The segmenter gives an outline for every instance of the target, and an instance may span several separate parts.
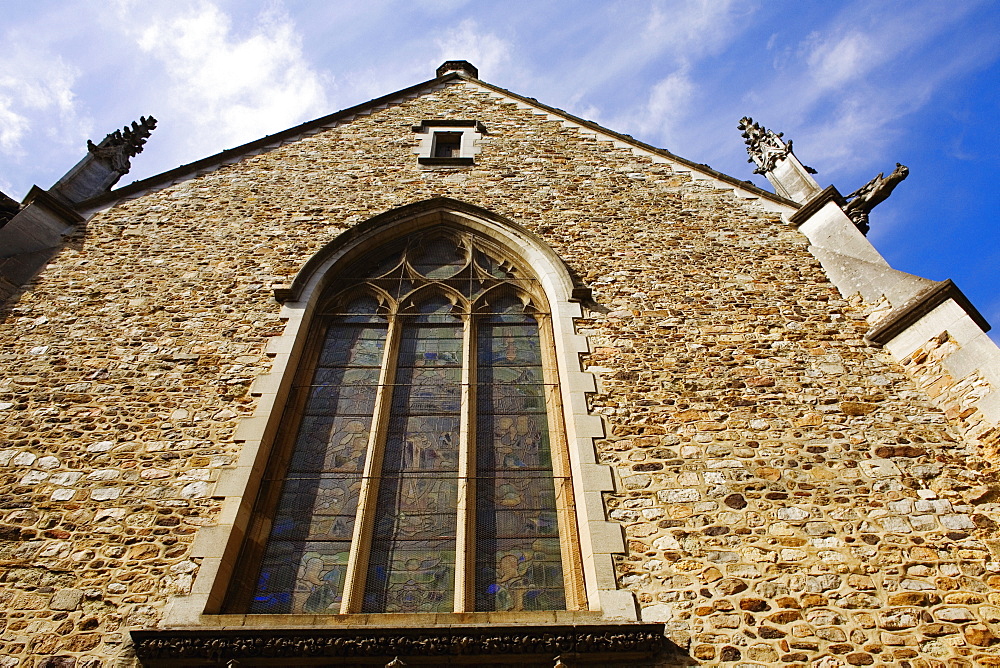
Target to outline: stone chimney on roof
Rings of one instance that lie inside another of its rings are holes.
[[[462,72],[474,78],[478,78],[478,69],[466,60],[450,60],[443,63],[436,71],[436,76],[441,77],[452,72]]]

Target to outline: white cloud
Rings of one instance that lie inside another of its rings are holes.
[[[625,2],[618,5],[607,15],[608,23],[602,27],[603,39],[591,46],[582,61],[569,63],[566,81],[579,92],[574,99],[582,97],[584,93],[619,77],[631,78],[637,72],[650,68],[674,70],[694,63],[707,55],[716,53],[727,46],[741,28],[738,18],[744,13],[743,4],[730,0],[687,0],[671,2],[656,0],[650,3]]]
[[[712,52],[726,45],[738,27],[736,19],[745,12],[740,5],[732,0],[688,0],[684,2],[655,3],[645,21],[647,26],[640,38],[647,48],[651,47],[657,51],[668,51],[677,56],[693,58]]]
[[[700,64],[728,48],[750,22],[745,19],[756,8],[738,0],[689,0],[670,2],[655,0],[649,3],[623,3],[615,8],[614,21],[606,27],[607,36],[590,50],[584,63],[574,63],[563,85],[575,89],[568,97],[570,107],[580,104],[591,92],[610,84],[617,86],[616,79],[631,81],[640,72],[655,73],[656,80],[642,105],[617,110],[607,115],[609,126],[634,134],[640,139],[658,145],[676,149],[680,123],[691,118],[691,113],[701,101],[699,96],[703,88],[698,70]]]
[[[78,113],[73,88],[79,73],[58,56],[50,52],[41,44],[27,44],[6,38],[4,53],[0,54],[0,152],[13,157],[23,157],[25,153],[24,143],[29,134],[44,134],[47,140],[59,143],[74,141],[89,125],[89,121]]]
[[[924,1],[900,9],[874,8],[856,3],[844,8],[830,23],[813,32],[794,46],[777,47],[774,37],[767,45],[776,52],[775,69],[782,75],[753,90],[745,99],[748,113],[770,127],[780,129],[795,138],[804,158],[822,168],[825,175],[843,169],[867,169],[891,161],[886,152],[899,136],[900,119],[922,108],[943,88],[996,57],[989,54],[998,40],[993,36],[962,40],[957,48],[946,51],[936,50],[936,43],[964,13],[962,7],[947,13],[936,3]]]
[[[630,127],[642,136],[655,136],[662,145],[670,146],[674,144],[676,131],[687,114],[695,91],[695,86],[684,67],[655,83],[652,88],[648,99],[638,115],[631,120]]]
[[[510,69],[511,63],[512,45],[495,34],[481,29],[473,19],[465,19],[453,30],[449,30],[445,37],[440,37],[435,40],[438,52],[435,62],[435,66],[447,60],[466,60],[474,64],[483,74],[491,80],[503,78],[503,73]]]
[[[248,34],[236,35],[229,16],[210,1],[171,7],[141,21],[147,26],[134,35],[139,48],[161,63],[166,74],[168,90],[162,99],[168,106],[156,114],[159,118],[171,117],[174,123],[185,128],[190,146],[197,145],[201,154],[254,139],[328,112],[325,77],[311,66],[303,55],[300,38],[290,18],[273,11],[258,16]],[[123,5],[125,14],[146,12],[145,6]]]
[[[883,56],[871,35],[867,35],[853,30],[845,35],[835,36],[826,40],[821,39],[818,33],[813,33],[807,40],[805,47],[810,73],[816,83],[822,88],[834,88],[856,81],[882,62]]]
[[[28,118],[12,110],[13,100],[5,95],[0,94],[0,132],[0,151],[13,155],[19,155],[23,153],[21,146],[21,140],[29,126]]]

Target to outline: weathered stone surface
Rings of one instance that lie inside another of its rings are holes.
[[[987,627],[980,625],[972,625],[964,628],[964,636],[966,641],[971,645],[983,647],[994,645],[998,642],[998,638]]]
[[[0,651],[22,665],[82,665],[95,656],[106,665],[129,665],[128,628],[159,625],[170,596],[187,597],[199,567],[190,550],[197,531],[218,521],[221,504],[214,489],[220,473],[235,466],[244,447],[232,434],[259,402],[249,386],[271,368],[266,346],[285,326],[270,285],[289,282],[311,256],[346,230],[393,207],[440,196],[457,198],[508,217],[544,239],[594,294],[574,326],[591,346],[581,365],[599,377],[587,408],[603,418],[606,436],[594,442],[597,458],[617,468],[616,491],[605,494],[609,518],[624,525],[628,552],[615,557],[619,577],[650,619],[662,620],[698,661],[815,665],[960,665],[959,660],[993,666],[1000,599],[997,473],[978,446],[992,438],[966,404],[988,381],[947,378],[940,354],[953,342],[935,339],[899,367],[863,340],[870,304],[835,291],[810,253],[807,239],[753,200],[738,198],[719,182],[696,178],[682,164],[661,162],[462,84],[398,103],[200,176],[124,201],[95,215],[25,291],[5,306],[0,331],[0,475],[10,503],[0,507],[0,600],[5,622]],[[423,169],[414,159],[412,127],[423,119],[453,117],[457,110],[490,128],[474,169]],[[955,409],[946,415],[931,399],[933,393]]]
[[[83,592],[76,589],[63,589],[56,592],[52,597],[49,606],[52,610],[75,610],[79,605],[83,597]]]

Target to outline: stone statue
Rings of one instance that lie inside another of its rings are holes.
[[[909,171],[907,167],[897,162],[896,167],[888,177],[881,173],[857,190],[846,196],[847,203],[843,207],[845,212],[863,234],[867,235],[870,228],[868,221],[868,215],[874,207],[887,199],[895,187],[908,176]]]
[[[107,161],[121,177],[130,170],[130,158],[141,152],[146,141],[155,127],[157,122],[153,116],[147,117],[142,116],[139,122],[132,121],[131,128],[127,126],[108,135],[100,143],[95,145],[90,139],[87,143],[88,150],[96,157]]]

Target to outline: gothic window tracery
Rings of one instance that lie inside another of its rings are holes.
[[[285,435],[274,447],[227,607],[256,614],[304,614],[563,610],[583,608],[581,572],[572,504],[572,491],[546,301],[537,281],[511,255],[474,233],[441,226],[408,236],[359,259],[335,276],[314,319],[309,343],[282,422]]]

